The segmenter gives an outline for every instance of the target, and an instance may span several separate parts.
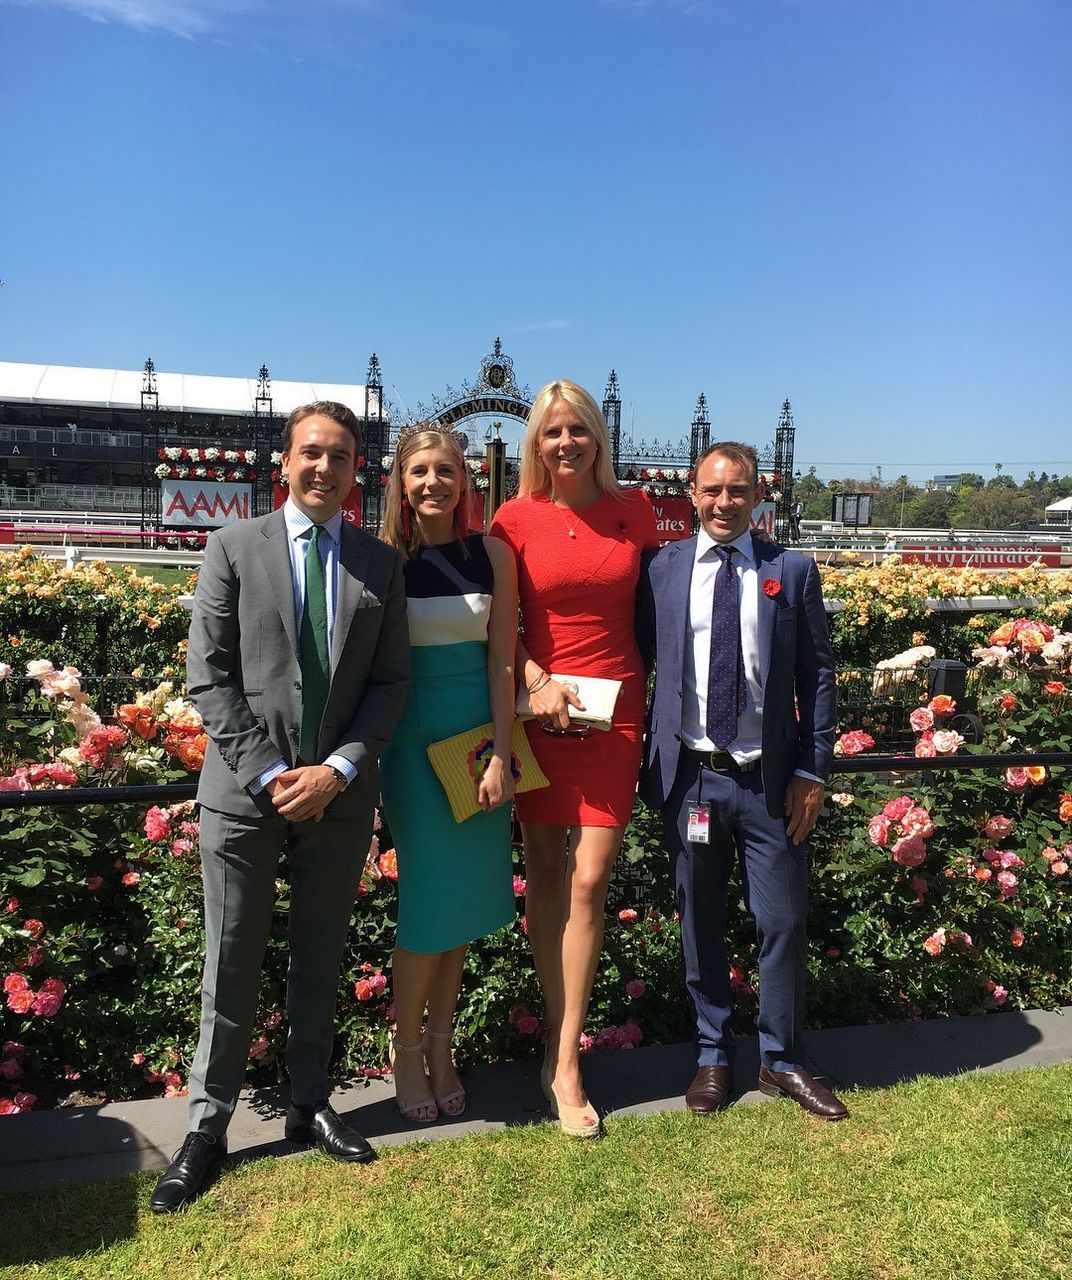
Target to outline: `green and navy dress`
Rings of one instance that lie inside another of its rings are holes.
[[[396,945],[413,952],[440,953],[489,934],[510,922],[515,914],[510,843],[511,813],[509,804],[479,812],[460,824],[455,822],[446,795],[428,761],[426,746],[491,720],[487,638],[494,577],[481,534],[471,534],[462,542],[422,548],[405,568],[412,671],[411,690],[395,735],[381,762],[381,786],[385,815],[397,853],[399,904]]]

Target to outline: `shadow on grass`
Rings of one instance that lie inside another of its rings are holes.
[[[0,1198],[0,1267],[27,1266],[65,1258],[75,1258],[110,1247],[137,1234],[137,1222],[140,1198],[147,1194],[143,1180],[127,1176],[83,1185],[34,1188],[15,1193],[6,1190]]]

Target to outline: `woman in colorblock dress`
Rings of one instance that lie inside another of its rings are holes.
[[[510,844],[513,779],[509,762],[515,696],[514,657],[517,629],[516,573],[512,556],[503,544],[468,531],[469,487],[464,457],[455,434],[423,424],[401,432],[386,492],[383,537],[404,556],[412,668],[411,691],[399,725],[380,765],[384,810],[397,850],[399,906],[393,973],[396,1025],[392,1048],[397,1104],[404,1118],[421,1123],[462,1113],[466,1098],[452,1061],[451,1039],[467,944],[508,924],[515,916]],[[494,749],[475,793],[481,811],[456,824],[445,792],[428,761],[427,745],[490,721],[494,724]]]
[[[536,968],[544,996],[548,1040],[540,1083],[563,1130],[575,1136],[598,1136],[600,1117],[587,1098],[581,1077],[579,1047],[602,941],[607,884],[632,810],[640,761],[645,703],[645,676],[634,630],[636,592],[642,551],[660,545],[653,508],[642,490],[620,488],[614,475],[604,417],[592,397],[576,384],[564,380],[545,385],[535,398],[521,452],[519,496],[500,507],[489,531],[508,545],[516,557],[523,632],[517,648],[517,666],[536,718],[525,725],[536,758],[552,785],[517,797],[517,810],[523,829],[527,880],[526,915]],[[580,702],[549,673],[621,680],[612,729],[581,734],[571,723],[567,708]]]

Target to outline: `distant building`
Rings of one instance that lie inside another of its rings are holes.
[[[932,480],[933,489],[949,491],[956,488],[960,478],[960,473],[957,474],[935,475]]]

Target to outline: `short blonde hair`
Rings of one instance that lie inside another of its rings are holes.
[[[457,434],[428,421],[403,429],[399,434],[394,457],[386,488],[380,538],[400,552],[404,561],[410,560],[420,548],[421,542],[417,521],[411,517],[408,537],[404,528],[402,500],[404,496],[403,478],[408,461],[415,454],[428,448],[442,448],[452,455],[461,479],[461,492],[454,513],[454,530],[457,538],[463,541],[469,530],[469,516],[471,501],[471,488],[468,468]]]
[[[594,467],[594,479],[600,492],[618,493],[620,488],[614,472],[609,437],[602,411],[590,394],[577,383],[563,379],[546,384],[537,394],[530,411],[521,450],[518,496],[549,495],[552,489],[551,478],[540,456],[539,439],[544,420],[556,400],[564,400],[575,409],[580,420],[595,440],[597,449]]]

